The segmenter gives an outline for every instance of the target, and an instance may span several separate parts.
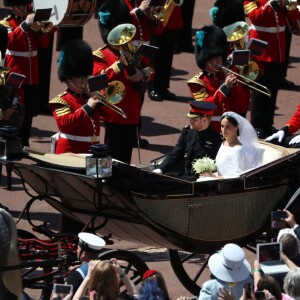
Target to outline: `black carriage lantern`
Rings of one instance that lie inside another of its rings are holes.
[[[112,158],[109,153],[109,149],[108,146],[101,144],[91,145],[89,152],[93,153],[92,154],[92,155],[86,157],[86,175],[91,177],[100,178],[111,177],[112,175]]]
[[[3,126],[0,130],[0,160],[18,160],[22,158],[22,150],[21,139],[18,137],[19,133],[18,129],[16,127],[8,126]]]

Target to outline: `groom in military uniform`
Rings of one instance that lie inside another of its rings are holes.
[[[183,176],[187,179],[192,180],[196,180],[197,176],[192,169],[192,162],[196,159],[202,158],[206,156],[214,160],[222,142],[221,134],[210,127],[211,118],[216,108],[216,105],[212,103],[203,101],[189,101],[190,109],[187,115],[191,125],[184,127],[179,138],[177,143],[172,152],[168,154],[161,164],[153,172],[160,174],[170,171],[173,168],[184,159],[184,170],[177,175]]]

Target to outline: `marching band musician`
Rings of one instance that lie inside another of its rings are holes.
[[[282,64],[285,59],[285,43],[286,17],[292,20],[299,17],[299,13],[298,8],[288,11],[286,5],[287,1],[283,0],[260,0],[256,1],[250,0],[244,0],[244,10],[251,23],[249,34],[249,39],[254,38],[266,41],[268,44],[258,59],[263,65],[264,72],[258,82],[268,88],[271,93],[271,98],[255,91],[252,94],[251,121],[256,131],[259,138],[263,138],[277,131],[273,126],[274,122],[274,117],[277,95],[280,84],[280,77],[282,69]]]
[[[165,14],[164,18],[169,21],[164,24],[165,27],[163,33],[159,35],[151,34],[150,45],[155,46],[159,48],[158,53],[152,57],[151,62],[154,68],[156,74],[154,78],[149,83],[148,92],[148,96],[151,100],[155,101],[172,100],[176,100],[176,95],[169,91],[172,66],[174,52],[175,46],[177,40],[177,36],[183,27],[181,12],[181,6],[172,4],[173,0],[167,0],[165,6],[169,8],[164,10]],[[179,3],[184,1],[175,1]]]
[[[114,158],[130,164],[133,146],[136,144],[137,134],[137,127],[139,123],[142,105],[142,99],[141,95],[145,93],[147,83],[154,72],[147,61],[142,58],[138,66],[124,60],[124,56],[120,54],[120,48],[117,46],[113,46],[108,43],[107,38],[110,31],[120,24],[131,23],[131,19],[129,9],[122,0],[109,0],[102,3],[99,9],[99,27],[102,39],[106,45],[93,52],[94,58],[94,75],[107,74],[109,81],[119,80],[125,85],[126,91],[125,96],[118,106],[127,114],[127,120],[103,106],[103,117],[106,129],[105,134],[105,144],[109,146],[111,155]],[[126,24],[133,26],[132,24]]]
[[[58,64],[58,76],[61,82],[67,83],[67,90],[49,101],[49,105],[56,121],[60,132],[51,137],[51,152],[56,154],[69,152],[76,153],[87,153],[91,145],[95,144],[99,144],[100,124],[100,110],[97,97],[90,95],[88,91],[87,77],[92,74],[93,68],[93,59],[92,50],[86,42],[79,39],[68,41],[63,47],[60,52]]]
[[[162,22],[156,19],[149,13],[150,9],[149,5],[150,5],[151,0],[124,0],[127,6],[129,7],[133,25],[136,27],[136,33],[133,39],[136,42],[142,43],[145,42],[149,42],[151,34],[157,35],[162,34],[164,28]],[[140,134],[142,125],[142,120],[140,120],[139,127],[138,145],[142,148],[146,148],[150,145],[147,139],[141,138]],[[142,99],[143,103],[145,94],[141,94]]]
[[[5,66],[9,67],[13,72],[22,74],[26,76],[22,87],[24,91],[24,101],[26,108],[24,122],[20,129],[20,132],[23,146],[29,146],[29,140],[31,133],[31,129],[33,116],[35,105],[38,101],[37,97],[38,93],[38,66],[37,47],[46,48],[49,44],[49,34],[35,31],[31,28],[33,24],[35,13],[29,11],[29,6],[32,2],[32,0],[4,0],[4,6],[12,8],[12,14],[1,21],[1,24],[5,26],[8,31],[8,44],[6,53]]]
[[[216,131],[220,132],[220,125],[221,115],[226,111],[233,111],[243,116],[245,116],[248,109],[250,94],[250,90],[245,86],[237,83],[235,74],[225,74],[219,67],[226,61],[227,47],[227,39],[223,30],[217,26],[213,25],[209,26],[204,26],[201,30],[196,33],[195,56],[197,64],[202,71],[189,80],[187,84],[190,89],[193,98],[197,101],[202,101],[211,102],[217,105],[217,108],[212,118],[211,125]]]
[[[23,118],[24,112],[24,91],[20,88],[7,87],[6,84],[9,71],[5,71],[2,67],[1,62],[1,58],[5,56],[7,44],[8,36],[7,30],[4,26],[0,24],[0,45],[1,49],[0,56],[1,56],[0,61],[0,127],[7,126],[12,126],[18,128],[22,125]]]
[[[276,143],[278,140],[278,142],[286,147],[291,148],[300,148],[300,134],[296,135],[293,134],[298,131],[300,128],[300,105],[299,105],[296,112],[295,113],[285,125],[277,132],[265,139],[265,141],[270,142]]]
[[[143,42],[150,42],[150,36],[152,33],[156,35],[162,34],[164,28],[162,22],[154,18],[148,13],[151,0],[124,0],[127,6],[129,7],[133,25],[135,26],[137,30],[134,39],[135,40]]]

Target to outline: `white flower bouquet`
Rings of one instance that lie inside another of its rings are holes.
[[[198,159],[193,161],[192,164],[192,168],[197,174],[210,173],[216,172],[217,170],[216,164],[214,160],[208,157],[203,157],[205,158]]]

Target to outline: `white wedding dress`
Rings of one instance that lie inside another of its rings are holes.
[[[257,167],[261,165],[262,157],[262,150],[252,145],[242,146],[244,145],[239,145],[232,147],[226,146],[222,144],[217,154],[216,159],[217,171],[219,176],[228,177],[237,177],[240,173],[251,169]]]

